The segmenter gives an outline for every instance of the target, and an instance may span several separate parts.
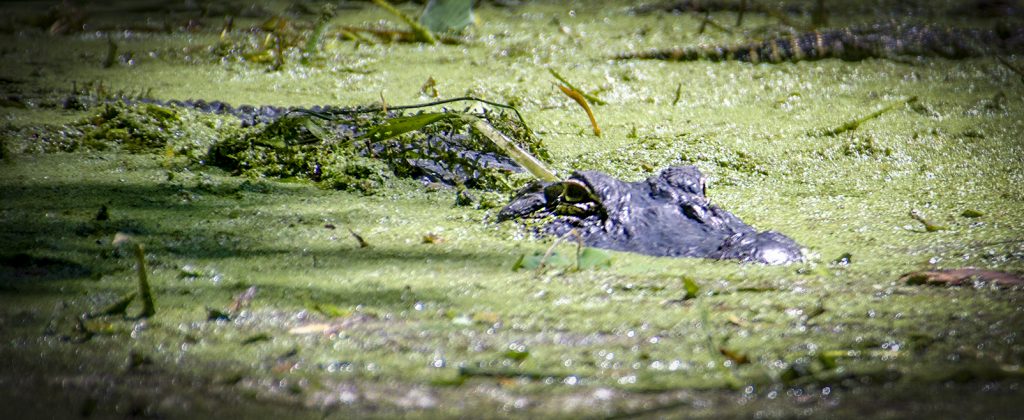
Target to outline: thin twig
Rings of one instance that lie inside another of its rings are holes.
[[[849,131],[856,130],[860,125],[876,118],[883,114],[900,106],[911,104],[917,101],[917,97],[915,96],[910,97],[910,98],[893,103],[869,114],[863,117],[848,121],[845,123],[835,128],[823,131],[822,134],[829,136],[834,136]]]
[[[578,88],[572,84],[554,69],[549,67],[548,70],[550,74],[566,86],[578,92],[588,100],[596,105],[606,105],[607,103],[594,95],[586,92]]]
[[[595,136],[600,137],[601,135],[601,130],[591,109],[585,98],[578,91],[562,85],[557,85],[559,89],[582,107],[586,113],[592,125],[594,134]]]

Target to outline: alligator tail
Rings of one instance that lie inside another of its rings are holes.
[[[987,30],[925,26],[903,26],[877,25],[865,28],[846,28],[833,30],[809,32],[787,37],[781,37],[753,43],[730,45],[684,47],[619,54],[616,59],[654,59],[672,61],[739,61],[755,63],[775,63],[818,60],[830,58],[852,61],[874,58],[885,58],[929,56],[957,59],[1003,53],[1024,53],[1024,29],[1017,27],[993,31]]]

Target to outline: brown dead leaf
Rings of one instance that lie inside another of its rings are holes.
[[[959,269],[929,270],[907,273],[900,277],[900,281],[905,282],[909,285],[933,285],[956,286],[972,286],[976,284],[989,284],[1004,288],[1019,286],[1024,286],[1024,279],[1018,275],[1005,272],[972,268],[961,268]]]

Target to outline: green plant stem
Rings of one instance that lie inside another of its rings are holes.
[[[156,314],[154,299],[149,282],[148,281],[144,250],[142,245],[134,242],[132,246],[137,262],[138,269],[137,269],[139,281],[139,294],[142,300],[143,308],[139,318],[148,318]]]
[[[557,71],[552,68],[548,68],[549,73],[559,81],[569,88],[577,92],[578,92],[590,102],[596,105],[605,105],[608,103],[602,100],[594,95],[586,92],[578,88],[572,84],[561,75]]]
[[[373,3],[399,18],[410,27],[411,30],[419,41],[431,44],[436,44],[437,41],[433,34],[426,28],[421,25],[414,19],[396,8],[386,0],[373,0]]]
[[[484,120],[473,116],[465,116],[468,122],[479,132],[490,140],[516,162],[525,168],[532,174],[543,181],[554,182],[561,180],[539,160],[527,152],[522,149],[506,136]]]

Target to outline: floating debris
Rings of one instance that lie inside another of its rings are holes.
[[[1007,288],[1024,286],[1024,279],[1019,275],[1005,272],[972,268],[960,268],[958,269],[930,270],[913,272],[902,275],[899,280],[909,285],[969,286],[992,285],[1002,288]]]

